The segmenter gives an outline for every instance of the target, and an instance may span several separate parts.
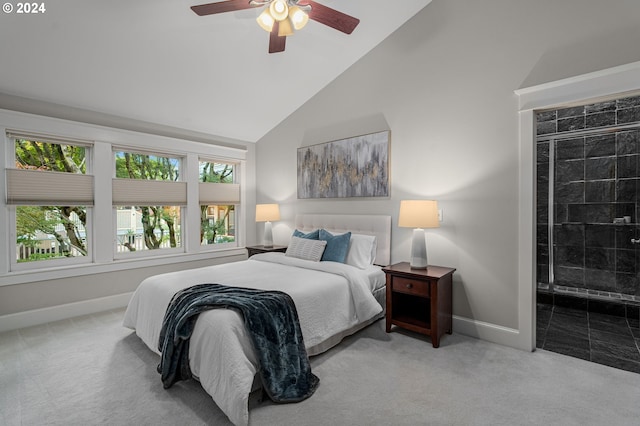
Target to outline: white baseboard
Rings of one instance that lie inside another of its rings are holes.
[[[457,333],[503,345],[519,349],[530,351],[532,349],[523,347],[521,341],[522,341],[519,330],[480,321],[470,319],[453,315],[453,330]]]
[[[127,306],[133,292],[83,301],[0,316],[0,333],[3,332],[47,323],[124,307]],[[521,347],[519,330],[484,322],[453,315],[453,329],[457,333],[503,345],[526,350],[531,349]]]
[[[0,333],[3,332],[47,323],[100,312],[119,308],[126,307],[133,293],[131,292],[121,294],[55,306],[0,316]]]

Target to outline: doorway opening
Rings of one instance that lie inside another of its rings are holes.
[[[536,347],[635,372],[640,373],[640,96],[626,96],[588,104],[536,112],[536,268],[537,300]]]

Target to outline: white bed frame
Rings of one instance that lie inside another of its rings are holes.
[[[385,215],[340,215],[318,214],[297,214],[295,220],[295,228],[303,232],[309,232],[319,228],[323,228],[333,233],[343,233],[348,231],[359,234],[375,236],[377,243],[375,264],[385,266],[390,265],[391,229],[391,216]]]

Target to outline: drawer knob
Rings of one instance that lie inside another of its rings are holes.
[[[406,288],[409,289],[413,288],[413,284],[412,283],[408,283],[407,285],[406,283]]]

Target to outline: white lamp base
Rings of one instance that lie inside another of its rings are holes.
[[[412,244],[411,251],[411,258],[410,265],[411,269],[427,269],[427,253],[424,229],[420,228],[416,228],[413,232]]]
[[[270,221],[266,221],[265,223],[264,232],[264,247],[268,248],[273,247],[272,223]]]

